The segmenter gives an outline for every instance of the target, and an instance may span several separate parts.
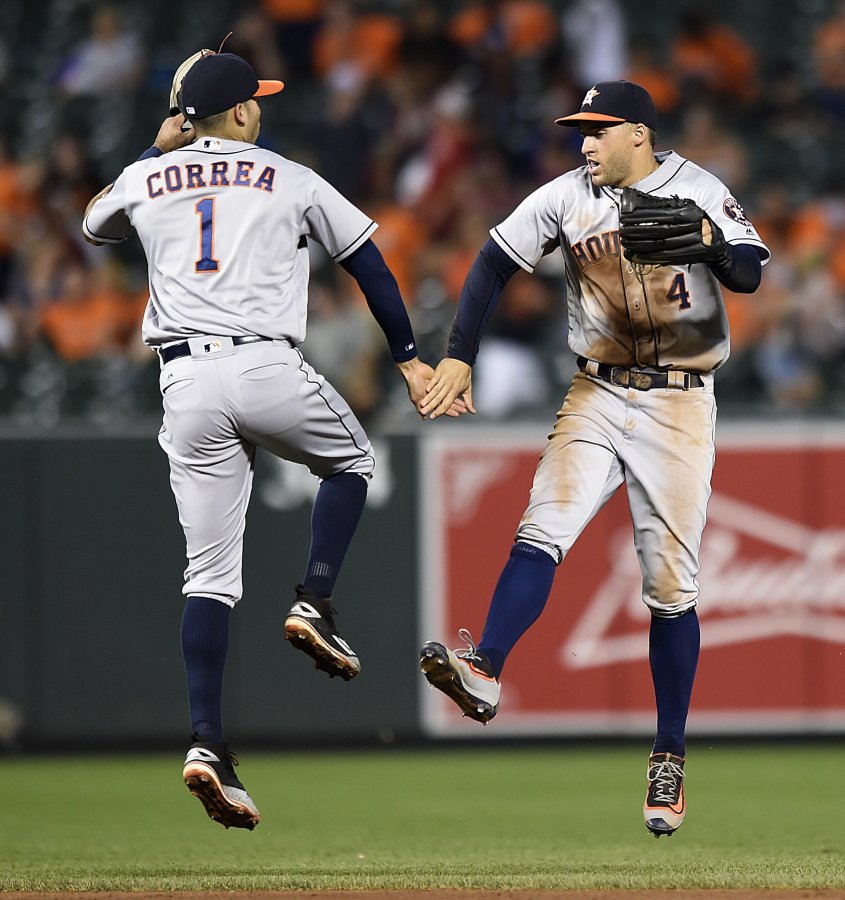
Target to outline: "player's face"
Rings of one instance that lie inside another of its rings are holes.
[[[586,158],[588,169],[593,185],[600,186],[623,187],[634,183],[638,179],[632,177],[634,145],[632,139],[633,126],[628,123],[613,125],[600,123],[584,122],[579,126],[583,139],[581,151]]]

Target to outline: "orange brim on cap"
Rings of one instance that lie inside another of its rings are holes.
[[[555,119],[555,124],[568,126],[577,124],[582,121],[598,121],[618,123],[622,123],[626,121],[624,118],[615,117],[599,113],[579,112],[579,113]]]
[[[283,90],[285,84],[281,81],[275,80],[259,80],[258,83],[259,87],[253,96],[258,97],[270,95],[277,93]]]

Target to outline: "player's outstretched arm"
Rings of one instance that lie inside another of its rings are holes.
[[[435,374],[431,366],[422,362],[417,357],[408,361],[396,363],[397,368],[405,379],[409,397],[418,413],[424,418],[426,417],[420,408],[420,403],[427,391],[427,385]],[[458,398],[444,411],[445,415],[455,418],[468,411],[466,404],[462,399]]]
[[[434,419],[444,414],[451,415],[456,403],[463,403],[467,411],[475,415],[476,411],[472,403],[471,366],[460,360],[447,357],[440,362],[427,384],[425,393],[418,405],[418,409],[421,415]]]

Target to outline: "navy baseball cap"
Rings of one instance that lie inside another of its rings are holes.
[[[556,124],[566,126],[576,126],[583,122],[602,122],[643,124],[656,131],[657,123],[657,113],[655,105],[649,93],[641,86],[628,81],[621,80],[598,83],[588,90],[582,102],[580,112],[554,120]]]
[[[225,111],[252,98],[279,93],[284,87],[284,83],[276,80],[262,81],[258,79],[252,67],[243,58],[231,53],[209,53],[196,61],[184,76],[176,101],[186,118],[202,119]]]

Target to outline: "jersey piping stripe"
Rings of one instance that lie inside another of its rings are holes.
[[[350,438],[354,447],[361,453],[362,458],[370,455],[367,451],[359,446],[355,437],[344,420],[340,412],[333,407],[322,392],[321,385],[317,382],[310,379],[309,374],[305,366],[305,360],[298,348],[293,348],[300,359],[300,371],[305,375],[307,383],[316,385],[318,394],[324,402],[329,410],[336,416],[339,422]]]
[[[687,163],[689,160],[684,159],[684,160],[668,178],[661,184],[654,187],[650,189],[647,193],[652,193],[657,190],[661,189],[671,182],[672,179],[676,177],[681,170]]]
[[[117,244],[121,243],[127,239],[128,234],[121,238],[117,238],[100,235],[94,232],[87,226],[87,217],[83,222],[83,232],[89,237],[95,240],[105,243],[112,243]]]
[[[346,254],[360,242],[365,237],[374,230],[377,226],[375,222],[371,220],[361,233],[343,249],[333,256],[332,259],[336,261]]]
[[[501,234],[498,230],[498,228],[494,228],[493,231],[499,241],[506,246],[512,255],[515,261],[523,263],[525,267],[527,267],[529,272],[533,273],[535,266],[522,256]]]
[[[174,152],[193,152],[216,156],[223,155],[241,155],[252,150],[262,149],[254,145],[247,146],[246,148],[232,151],[216,151],[196,148],[189,144],[188,146],[177,150]]]

